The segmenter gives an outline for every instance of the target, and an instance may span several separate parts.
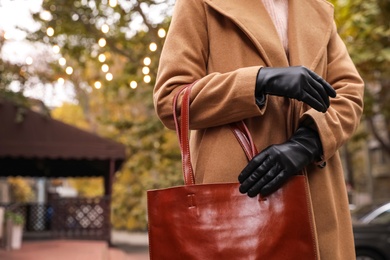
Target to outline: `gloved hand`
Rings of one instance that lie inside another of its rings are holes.
[[[268,67],[260,68],[257,78],[255,90],[255,95],[258,104],[262,104],[264,99],[264,94],[267,94],[292,98],[306,103],[315,109],[321,112],[326,112],[330,104],[329,97],[336,97],[336,93],[332,86],[315,73],[303,66],[298,66],[294,67],[276,68]]]
[[[250,197],[254,197],[260,193],[263,197],[275,191],[279,188],[286,182],[288,178],[298,173],[306,166],[316,160],[319,160],[322,153],[322,147],[320,139],[317,132],[310,128],[304,127],[300,127],[291,138],[287,142],[280,144],[272,145],[265,149],[252,159],[239,175],[238,179],[241,184],[238,190],[242,193],[246,193]]]

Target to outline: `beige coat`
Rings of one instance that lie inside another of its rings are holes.
[[[154,95],[154,100],[157,113],[164,124],[169,128],[174,129],[172,114],[172,99],[179,87],[199,79],[192,90],[190,111],[191,117],[190,128],[194,130],[191,136],[192,160],[195,170],[197,183],[228,182],[236,182],[239,174],[247,163],[244,153],[226,124],[244,119],[254,138],[257,148],[261,150],[272,144],[285,142],[305,118],[309,117],[313,119],[320,135],[323,146],[324,159],[327,163],[324,169],[313,164],[306,167],[305,171],[308,176],[321,260],[349,260],[355,257],[352,231],[344,178],[338,150],[354,132],[358,124],[362,112],[363,83],[348,54],[344,44],[337,33],[333,18],[333,5],[323,0],[289,0],[289,18],[288,23],[289,57],[286,55],[272,21],[260,0],[177,0],[172,21],[162,53]],[[266,105],[261,109],[255,104],[254,91],[257,72],[261,66],[281,67],[303,65],[317,73],[333,86],[337,92],[337,97],[331,100],[331,105],[326,113],[317,112],[300,101],[268,95]]]

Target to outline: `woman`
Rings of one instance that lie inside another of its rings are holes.
[[[304,172],[308,178],[320,256],[321,260],[350,259],[355,258],[352,229],[342,166],[337,149],[343,145],[357,128],[362,111],[363,83],[348,54],[344,44],[338,35],[333,19],[333,6],[324,0],[245,0],[239,1],[217,0],[177,0],[170,28],[161,57],[154,94],[155,110],[166,127],[174,129],[172,113],[172,98],[182,86],[198,80],[192,89],[191,96],[190,115],[192,160],[197,183],[231,182],[240,181],[240,191],[251,196],[270,194],[284,184],[291,175]],[[244,153],[227,125],[240,120],[245,120],[260,154],[248,163]]]

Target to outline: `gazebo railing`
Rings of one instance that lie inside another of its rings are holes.
[[[40,233],[44,234],[50,238],[88,239],[95,240],[110,240],[110,197],[98,197],[96,198],[63,198],[53,199],[49,202],[44,204],[33,203],[15,204],[0,205],[16,213],[23,215],[25,219],[25,224],[24,228],[26,237],[39,237]]]

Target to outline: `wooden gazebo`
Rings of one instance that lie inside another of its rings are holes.
[[[45,226],[44,230],[49,231],[52,237],[59,237],[109,240],[111,227],[110,220],[110,211],[112,186],[115,173],[121,166],[125,159],[125,146],[113,141],[79,129],[28,109],[24,109],[4,99],[0,99],[0,177],[11,176],[55,178],[64,177],[78,177],[99,176],[104,178],[104,197],[91,199],[83,198],[62,198],[52,199],[43,205],[21,205],[16,209],[26,216],[26,231],[33,231],[37,229],[35,224],[39,222],[36,218],[45,217]],[[22,115],[22,120],[15,120]]]

